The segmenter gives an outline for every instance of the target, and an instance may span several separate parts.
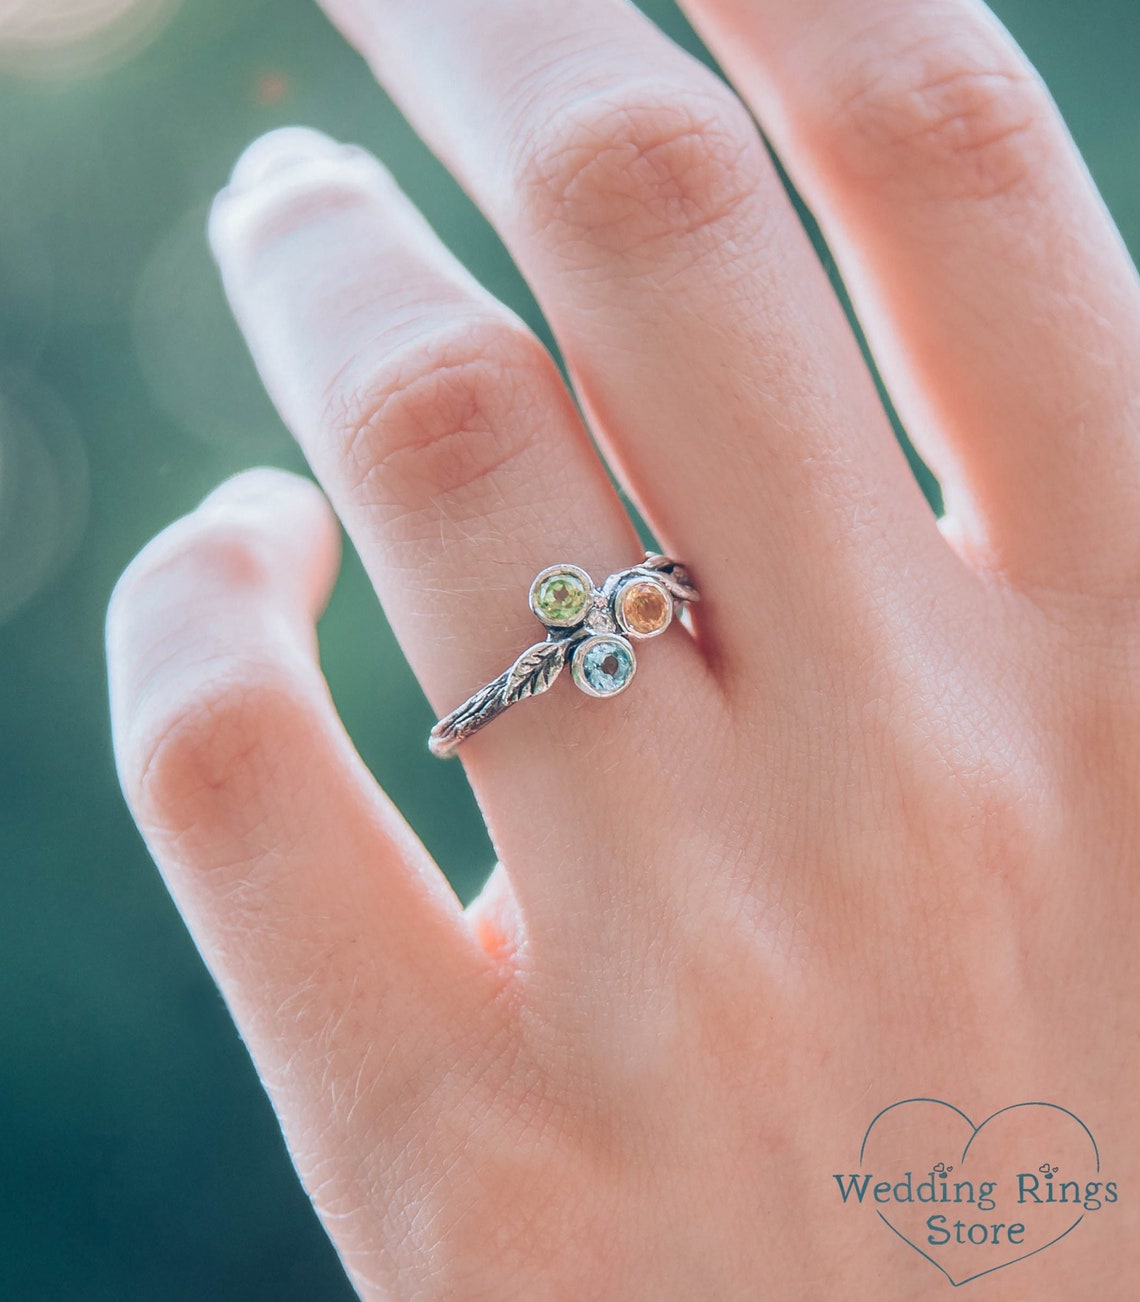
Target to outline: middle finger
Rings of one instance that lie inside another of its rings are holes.
[[[723,84],[630,6],[610,0],[551,7],[536,0],[426,0],[413,6],[386,0],[322,0],[420,131],[495,224],[543,303],[600,443],[667,549],[694,562],[703,591],[702,633],[725,659],[749,663],[760,629],[798,658],[866,614],[886,575],[921,577],[924,592],[957,567],[897,445],[838,302],[746,111]]]

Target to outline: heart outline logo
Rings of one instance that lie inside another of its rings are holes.
[[[915,1097],[898,1101],[880,1110],[869,1124],[860,1149],[859,1160],[862,1169],[868,1143],[876,1124],[888,1113],[897,1108],[916,1103],[931,1104],[949,1109],[970,1127],[971,1133],[958,1160],[959,1166],[964,1162],[980,1133],[998,1117],[1016,1110],[1026,1108],[1042,1108],[1053,1109],[1074,1120],[1087,1136],[1093,1152],[1095,1172],[1099,1174],[1101,1167],[1099,1148],[1090,1129],[1079,1116],[1061,1105],[1039,1100],[1011,1104],[997,1110],[976,1125],[965,1112],[944,1100],[928,1097]],[[1009,1260],[976,1272],[961,1279],[955,1279],[943,1265],[920,1247],[891,1221],[883,1212],[876,1209],[876,1213],[884,1224],[905,1243],[939,1270],[953,1287],[958,1287],[1034,1256],[1055,1244],[1072,1232],[1084,1218],[1084,1211],[1062,1232],[1040,1246]]]

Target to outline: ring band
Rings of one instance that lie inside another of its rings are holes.
[[[530,608],[547,628],[547,639],[530,647],[505,671],[436,724],[429,735],[429,750],[439,758],[450,756],[462,742],[518,702],[545,692],[569,663],[574,684],[586,694],[597,697],[615,696],[631,683],[637,665],[633,642],[660,635],[687,603],[700,598],[682,562],[650,551],[642,563],[610,576],[597,588],[586,571],[572,564],[548,566],[535,577],[530,590]]]

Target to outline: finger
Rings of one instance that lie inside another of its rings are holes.
[[[535,1],[474,5],[445,0],[405,6],[386,0],[326,0],[324,6],[360,49],[420,132],[486,211],[537,291],[606,452],[667,548],[695,562],[708,598],[701,627],[755,689],[756,633],[779,642],[798,663],[868,612],[865,594],[927,562],[936,572],[947,551],[888,426],[841,311],[746,112],[725,86],[627,4],[596,0],[554,7]]]
[[[374,159],[310,132],[290,131],[260,140],[238,164],[229,192],[216,204],[210,230],[230,298],[266,383],[354,539],[404,649],[438,712],[452,709],[545,635],[526,601],[531,579],[545,566],[568,560],[600,579],[639,560],[644,551],[573,410],[553,362],[531,333],[454,261]],[[592,916],[595,890],[615,891],[605,813],[619,805],[633,817],[651,819],[650,803],[665,800],[660,784],[706,731],[716,694],[695,644],[680,628],[668,630],[639,656],[636,681],[619,700],[592,701],[575,690],[568,673],[538,700],[521,702],[461,747],[500,856],[517,868],[515,885],[531,925],[565,937],[568,918]],[[586,879],[543,869],[560,858],[591,864]],[[646,792],[645,809],[630,810],[630,792]],[[619,767],[629,780],[619,790],[611,777]],[[582,808],[597,808],[598,819],[583,820]]]
[[[116,757],[127,798],[181,912],[227,1000],[279,1115],[300,1173],[347,1258],[373,1250],[389,1220],[399,1222],[411,1183],[450,1166],[461,1146],[450,1127],[423,1127],[412,1150],[408,1125],[416,1112],[456,1106],[457,1080],[482,1078],[497,1022],[492,1010],[500,982],[439,872],[367,773],[340,726],[316,661],[313,622],[336,573],[337,536],[331,514],[312,485],[279,472],[259,471],[236,478],[148,546],[117,586],[108,615],[108,650]]]
[[[1136,436],[1136,378],[1140,355],[1140,294],[1131,261],[1046,90],[994,17],[976,0],[786,0],[688,0],[687,9],[761,118],[825,230],[897,404],[917,445],[939,478],[964,549],[1023,585],[1092,591],[1133,588],[1140,554],[1140,443]]]

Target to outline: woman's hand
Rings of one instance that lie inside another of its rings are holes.
[[[365,1299],[935,1299],[973,1271],[975,1299],[1131,1299],[1140,1269],[1140,947],[1140,291],[1133,268],[1045,91],[988,13],[967,0],[691,0],[689,7],[820,218],[911,436],[942,482],[948,514],[935,521],[895,441],[854,338],[745,108],[719,81],[618,0],[327,0],[327,9],[503,236],[552,322],[593,433],[668,552],[687,561],[704,597],[692,621],[645,646],[635,683],[616,701],[589,700],[563,681],[470,739],[461,750],[502,862],[467,913],[354,754],[317,666],[314,622],[336,574],[336,521],[316,489],[273,470],[238,476],[144,550],[116,590],[108,629],[117,756],[132,809],[252,1052],[313,1202]],[[539,568],[571,560],[599,579],[638,560],[642,549],[551,360],[522,323],[460,268],[374,158],[304,130],[285,130],[252,145],[213,210],[212,246],[263,377],[357,548],[433,706],[447,712],[535,640],[526,589]],[[904,1199],[939,1159],[978,1187],[940,1211]],[[1017,1179],[1051,1163],[1080,1183],[1080,1205],[1035,1203]],[[1000,1226],[993,1241],[962,1240],[957,1222]],[[892,1110],[863,1138],[877,1112],[917,1095],[946,1102]],[[1094,1210],[1085,1176],[1117,1190]],[[862,1202],[844,1181],[874,1173]]]

